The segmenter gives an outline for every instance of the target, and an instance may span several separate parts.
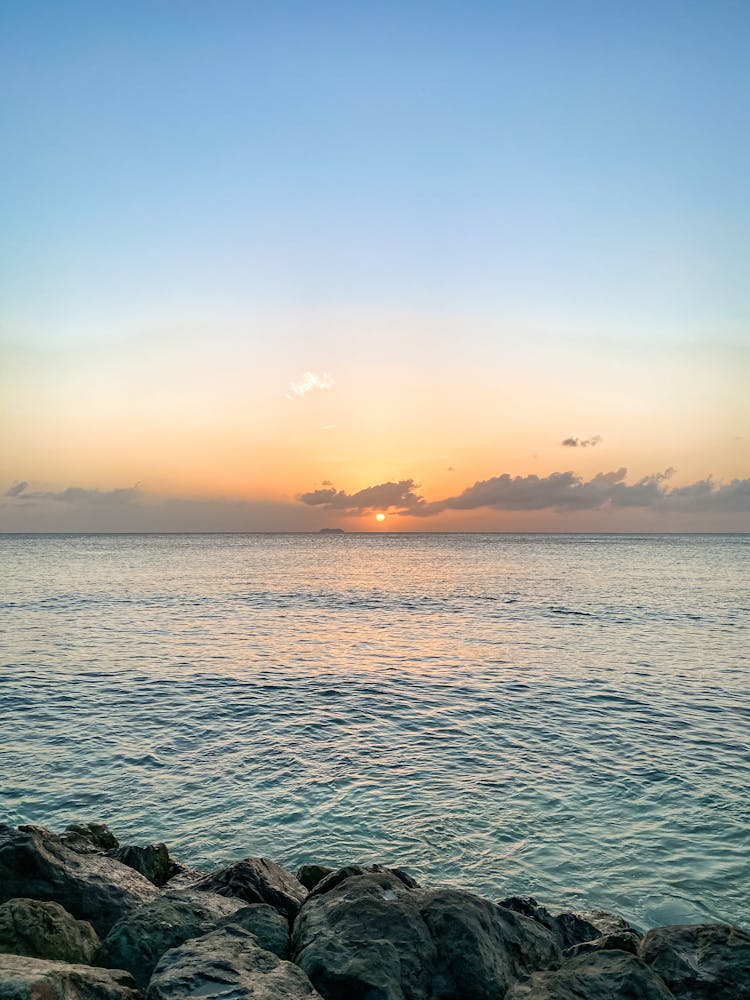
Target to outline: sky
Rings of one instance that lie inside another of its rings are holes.
[[[229,2],[60,3],[6,0],[0,7],[0,531],[354,530],[743,531],[750,525],[750,5],[726,0],[604,4],[593,2]]]

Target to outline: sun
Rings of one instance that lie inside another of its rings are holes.
[[[377,521],[382,523],[385,520],[386,516],[384,513],[380,512],[375,515]]]

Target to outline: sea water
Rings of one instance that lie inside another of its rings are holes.
[[[0,815],[10,823],[38,823],[57,829],[76,819],[106,820],[123,842],[166,841],[175,857],[202,870],[249,855],[268,855],[292,869],[300,863],[386,862],[401,865],[426,884],[457,884],[494,897],[528,893],[549,906],[613,908],[643,927],[661,923],[723,920],[750,924],[750,711],[748,657],[750,536],[387,534],[105,535],[0,537],[2,616],[0,687]]]

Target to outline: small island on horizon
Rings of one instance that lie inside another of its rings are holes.
[[[342,534],[346,533],[344,529],[337,527],[325,527],[320,529],[319,533],[324,534]]]

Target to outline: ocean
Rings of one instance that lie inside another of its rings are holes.
[[[178,860],[205,869],[249,855],[267,855],[293,869],[301,863],[383,862],[401,865],[425,884],[456,884],[493,897],[529,893],[548,906],[613,909],[643,927],[666,923],[720,921],[750,924],[750,687],[748,683],[750,607],[750,536],[421,534],[329,534],[1,536],[0,813],[6,821],[60,827],[76,819],[106,820],[123,842],[165,840]]]

